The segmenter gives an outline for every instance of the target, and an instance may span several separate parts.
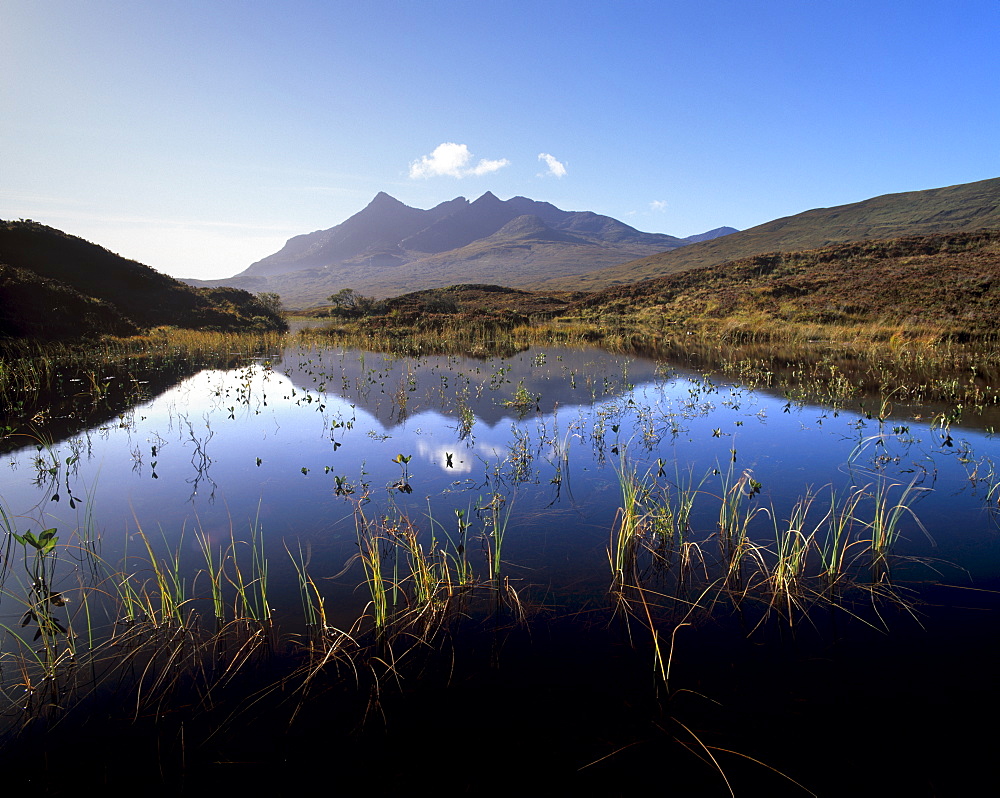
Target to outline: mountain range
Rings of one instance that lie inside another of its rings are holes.
[[[426,210],[410,207],[381,191],[368,206],[336,227],[294,237],[283,248],[229,279],[210,281],[186,280],[190,285],[231,287],[279,293],[288,307],[323,303],[326,297],[345,287],[367,294],[386,296],[458,283],[497,283],[516,287],[552,277],[572,277],[736,232],[727,226],[688,238],[642,232],[613,218],[590,212],[564,211],[551,204],[517,196],[504,202],[488,191],[473,202],[461,196]]]

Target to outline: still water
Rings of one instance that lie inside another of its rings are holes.
[[[763,624],[765,602],[748,595],[751,610],[735,612],[730,604],[699,616],[696,631],[680,630],[672,687],[728,698],[738,726],[776,695],[766,714],[776,726],[788,715],[787,694],[827,711],[852,681],[839,682],[823,697],[799,685],[819,660],[814,679],[826,679],[830,641],[855,619],[860,630],[846,659],[857,667],[858,645],[867,646],[879,681],[900,666],[887,649],[926,660],[912,678],[935,674],[938,701],[960,677],[964,629],[995,632],[1000,551],[997,526],[999,440],[972,419],[943,426],[934,408],[887,408],[880,420],[859,408],[805,404],[672,364],[592,349],[533,348],[511,357],[482,360],[455,356],[394,357],[364,351],[289,347],[278,357],[232,371],[205,370],[68,439],[50,440],[43,425],[1,457],[0,496],[17,531],[56,529],[61,540],[97,539],[101,558],[115,564],[136,556],[139,531],[161,551],[178,553],[195,602],[202,600],[200,534],[216,544],[258,537],[268,561],[269,601],[280,625],[301,626],[299,590],[290,552],[308,552],[310,572],[324,591],[330,623],[348,629],[369,603],[358,553],[356,511],[407,517],[425,538],[455,541],[461,519],[468,521],[472,570],[485,573],[481,517],[497,496],[508,514],[501,569],[524,603],[546,620],[546,635],[513,651],[509,671],[524,679],[525,657],[540,663],[587,659],[600,672],[603,643],[562,627],[564,620],[586,617],[595,630],[606,629],[616,615],[608,600],[623,478],[630,474],[650,491],[695,495],[687,539],[698,546],[694,569],[708,585],[716,576],[720,504],[739,491],[750,536],[773,555],[776,526],[787,528],[797,504],[814,496],[803,530],[821,530],[832,499],[863,491],[858,523],[870,521],[876,492],[907,506],[898,513],[899,537],[892,550],[893,585],[907,600],[887,610],[863,590],[839,613],[823,613],[794,634],[812,641],[795,658],[797,672],[771,683],[759,673],[791,669],[781,612]],[[71,600],[79,564],[61,563],[56,586]],[[12,601],[0,602],[0,622],[13,630],[21,613]],[[975,680],[996,657],[992,646],[968,673]],[[726,675],[740,661],[756,689]],[[951,667],[926,653],[951,645]],[[852,579],[864,581],[868,562],[858,559]],[[646,659],[629,678],[651,680]],[[752,647],[769,643],[767,659]]]

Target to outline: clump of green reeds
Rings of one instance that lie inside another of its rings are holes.
[[[918,488],[915,481],[905,486],[879,478],[871,491],[873,507],[872,518],[869,524],[870,535],[871,575],[873,583],[889,582],[891,576],[890,555],[901,535],[901,523],[904,517],[910,517],[933,545],[933,539],[910,506],[924,488]],[[890,496],[893,488],[902,488],[898,501],[893,501]]]
[[[619,461],[615,468],[621,493],[621,502],[612,531],[612,541],[609,550],[614,584],[616,589],[620,588],[635,576],[637,550],[645,534],[647,521],[645,505],[649,492],[644,480],[638,476],[636,467],[628,461],[623,448]]]
[[[719,548],[725,573],[725,582],[728,588],[739,591],[744,585],[743,565],[748,556],[756,557],[760,551],[749,536],[749,525],[758,514],[769,512],[762,506],[752,504],[753,499],[761,492],[761,484],[754,479],[750,470],[746,469],[734,480],[735,464],[731,461],[726,471],[720,473],[721,491],[717,529]]]
[[[502,493],[494,492],[487,503],[483,503],[481,499],[476,511],[484,518],[484,542],[487,554],[488,568],[491,579],[495,582],[499,579],[502,568],[502,557],[503,542],[513,507],[513,501],[509,502]]]
[[[389,583],[383,572],[383,543],[385,538],[379,526],[366,518],[363,508],[365,496],[355,501],[354,515],[360,556],[371,598],[372,617],[376,633],[381,634],[386,629],[389,619],[388,602]]]
[[[864,487],[853,487],[840,496],[831,486],[827,503],[811,489],[794,501],[786,514],[758,500],[762,487],[747,468],[739,472],[732,462],[726,470],[713,469],[720,482],[718,492],[705,489],[705,480],[677,479],[676,484],[662,484],[663,462],[643,474],[624,456],[616,469],[621,491],[621,506],[615,519],[609,551],[613,592],[634,610],[640,607],[644,625],[654,629],[652,606],[658,604],[673,618],[673,607],[697,605],[708,613],[725,596],[727,606],[748,604],[765,608],[763,618],[774,609],[790,623],[807,616],[812,606],[839,607],[850,588],[904,602],[890,582],[893,553],[907,519],[928,534],[911,507],[922,489],[878,478]],[[704,523],[713,502],[717,508],[713,530],[698,525]],[[756,521],[764,516],[771,518],[770,530]],[[713,539],[718,554],[708,557]]]
[[[206,566],[197,573],[208,581],[213,617],[220,626],[236,618],[265,627],[272,621],[272,610],[268,602],[268,562],[264,554],[262,529],[258,519],[251,524],[249,540],[238,540],[232,527],[228,530],[230,534],[216,545],[209,534],[203,529],[196,530],[195,537],[200,551]],[[250,550],[250,562],[246,563],[239,554],[244,547]],[[227,587],[232,589],[231,605],[226,599]]]

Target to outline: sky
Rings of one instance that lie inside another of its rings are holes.
[[[725,225],[743,229],[784,216],[888,194],[1000,177],[1000,0],[864,0],[719,0],[475,2],[379,0],[262,2],[251,0],[2,0],[0,18],[0,219],[33,218],[175,276],[208,279],[228,277],[277,250],[294,235],[332,227],[364,208],[380,190],[420,209],[460,196],[521,196],[612,216],[645,231],[687,236]]]

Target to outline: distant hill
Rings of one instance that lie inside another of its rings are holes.
[[[834,243],[1000,227],[1000,177],[987,180],[928,190],[886,195],[847,205],[816,209],[772,221],[740,232],[600,270],[569,280],[557,275],[529,286],[541,290],[573,289],[595,290],[616,284],[622,284],[770,252],[785,252],[823,247]]]
[[[503,202],[489,191],[471,203],[461,196],[427,210],[411,208],[381,191],[366,208],[333,228],[293,237],[283,248],[229,279],[210,281],[186,280],[191,285],[222,285],[279,293],[288,305],[301,307],[322,303],[328,295],[346,287],[381,297],[459,283],[501,283],[512,287],[554,276],[571,276],[619,264],[635,258],[685,246],[693,241],[727,235],[735,230],[723,227],[686,240],[663,234],[644,233],[610,217],[588,212],[566,212],[548,203],[517,196]]]
[[[29,220],[13,222],[0,221],[0,337],[25,337],[55,339],[104,334],[131,335],[150,327],[161,325],[220,330],[281,329],[286,325],[280,316],[246,291],[225,288],[195,289],[142,264],[121,257],[93,243]]]

